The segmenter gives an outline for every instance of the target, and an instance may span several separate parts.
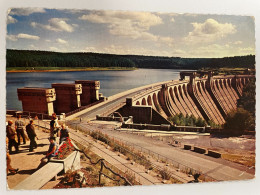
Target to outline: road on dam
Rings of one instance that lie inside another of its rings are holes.
[[[96,118],[96,115],[100,114],[105,113],[112,110],[112,112],[116,110],[124,105],[126,101],[126,98],[135,96],[147,90],[152,88],[161,87],[162,84],[171,82],[173,81],[163,81],[165,82],[161,82],[144,86],[136,88],[108,97],[108,100],[105,101],[96,105],[74,114],[65,118],[68,120],[70,120],[74,118],[79,117],[83,119],[83,121],[87,121],[92,120]]]

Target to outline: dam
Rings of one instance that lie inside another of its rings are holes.
[[[237,99],[242,96],[242,91],[244,87],[255,75],[236,75],[214,76],[212,72],[194,71],[182,71],[180,74],[180,79],[156,83],[129,90],[106,98],[99,94],[100,85],[98,81],[75,81],[75,84],[53,84],[53,88],[48,88],[52,93],[52,98],[47,99],[47,92],[45,98],[40,98],[45,101],[37,104],[39,105],[48,104],[48,106],[41,106],[45,108],[41,112],[35,103],[35,109],[32,105],[28,106],[28,101],[35,99],[37,88],[21,88],[17,89],[19,98],[22,102],[24,111],[40,113],[48,116],[53,111],[59,114],[64,113],[68,119],[78,117],[85,118],[89,120],[94,119],[96,115],[103,116],[109,116],[115,112],[119,113],[123,117],[133,116],[133,123],[160,124],[170,124],[168,118],[177,114],[182,113],[184,116],[189,115],[193,115],[196,117],[200,117],[207,121],[212,121],[217,124],[224,124],[228,112],[237,108]],[[58,87],[62,88],[62,95],[58,95]],[[61,109],[57,110],[59,104]],[[70,101],[63,100],[68,98]]]

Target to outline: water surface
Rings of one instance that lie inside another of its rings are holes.
[[[100,93],[103,93],[104,96],[108,97],[123,91],[141,86],[158,82],[171,80],[175,80],[179,79],[179,72],[182,70],[164,69],[137,69],[139,70],[127,71],[86,71],[78,72],[80,71],[62,72],[45,72],[23,73],[7,73],[6,76],[6,96],[7,101],[6,103],[7,109],[22,110],[22,104],[18,99],[17,92],[17,88],[28,87],[41,87],[50,88],[52,83],[74,83],[75,80],[100,80]]]

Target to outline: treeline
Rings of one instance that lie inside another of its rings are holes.
[[[255,55],[241,56],[230,57],[220,58],[191,58],[169,57],[144,56],[138,55],[118,55],[110,54],[88,53],[63,53],[43,51],[21,50],[12,50],[8,49],[6,56],[7,63],[7,67],[129,67],[144,68],[167,69],[190,69],[213,68],[223,67],[236,68],[246,68],[255,69]]]

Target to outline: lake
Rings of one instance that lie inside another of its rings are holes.
[[[50,88],[52,83],[74,83],[75,80],[100,80],[100,93],[107,97],[127,90],[145,85],[163,81],[174,80],[179,80],[179,73],[183,70],[165,69],[137,69],[139,70],[127,71],[87,71],[55,72],[45,72],[23,73],[7,73],[6,76],[6,108],[9,110],[22,110],[22,103],[18,99],[17,92],[17,88],[28,87],[39,87]]]

